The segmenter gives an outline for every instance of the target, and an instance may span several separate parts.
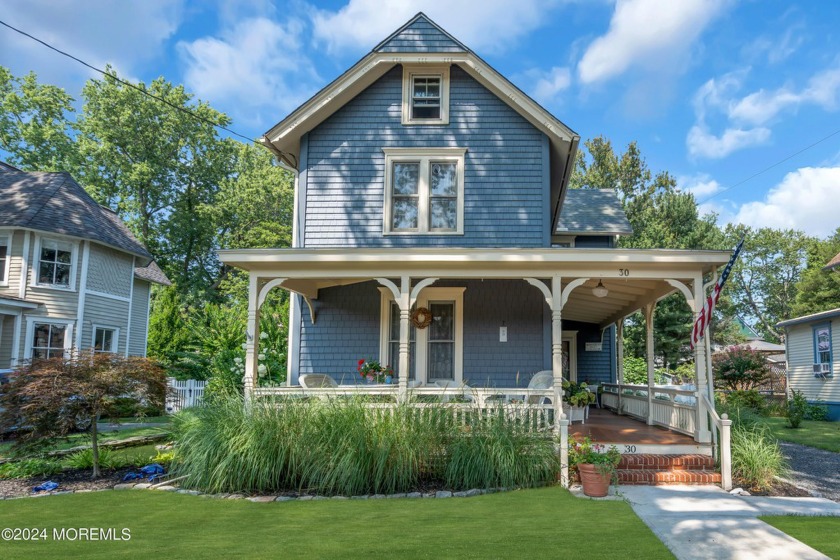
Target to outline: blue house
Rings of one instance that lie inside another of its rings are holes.
[[[384,40],[359,62],[268,131],[261,140],[296,177],[293,248],[220,251],[222,261],[248,271],[251,283],[245,384],[248,396],[295,390],[301,375],[324,374],[341,384],[365,388],[355,370],[360,359],[376,359],[395,368],[395,394],[442,385],[463,385],[489,392],[526,387],[535,372],[550,371],[553,384],[547,391],[560,426],[562,378],[599,384],[621,382],[620,330],[624,317],[641,309],[651,317],[656,301],[678,290],[694,309],[701,309],[703,276],[729,260],[727,252],[617,249],[617,237],[633,233],[615,191],[567,188],[581,137],[525,94],[481,58],[421,13]],[[262,387],[259,376],[259,309],[268,292],[277,287],[293,292],[287,388]],[[702,444],[711,441],[704,422],[706,402],[698,397],[687,432]],[[699,389],[706,391],[706,356],[701,348],[696,353]],[[654,406],[646,399],[640,416],[654,417]]]

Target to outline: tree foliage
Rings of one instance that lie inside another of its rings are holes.
[[[0,397],[0,425],[4,431],[15,429],[17,433],[16,446],[36,445],[64,435],[77,428],[80,422],[90,426],[93,460],[93,478],[100,476],[97,425],[98,418],[109,414],[118,399],[132,398],[136,401],[160,407],[164,405],[167,387],[165,373],[153,362],[145,358],[123,356],[111,353],[96,353],[90,350],[76,353],[69,356],[35,360],[15,370]]]
[[[749,391],[758,387],[767,380],[770,373],[769,365],[765,356],[759,352],[748,348],[732,347],[713,356],[713,364],[715,380],[718,385],[731,391]]]
[[[797,291],[791,311],[791,316],[796,317],[826,311],[840,307],[840,272],[824,270],[825,264],[840,252],[840,227],[832,236],[825,240],[814,240],[807,251],[807,264],[805,269],[802,273],[797,287]]]

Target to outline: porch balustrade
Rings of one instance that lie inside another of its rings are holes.
[[[602,384],[603,392],[601,396],[602,405],[627,415],[646,421],[650,424],[659,425],[684,434],[695,436],[697,427],[696,420],[697,416],[696,395],[695,391],[655,387],[650,388],[646,385]]]

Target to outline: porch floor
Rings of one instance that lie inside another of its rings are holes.
[[[570,437],[581,440],[588,435],[593,442],[604,443],[658,445],[688,445],[693,446],[697,444],[692,437],[657,426],[649,426],[642,421],[628,416],[620,416],[609,410],[590,406],[589,417],[584,424],[577,422],[569,426]]]

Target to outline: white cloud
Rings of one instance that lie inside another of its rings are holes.
[[[676,67],[684,64],[683,56],[708,25],[722,10],[727,3],[723,0],[618,0],[609,28],[605,34],[592,42],[578,64],[578,73],[582,83],[592,83],[605,80],[621,74],[633,66],[640,66],[657,71],[677,71]]]
[[[530,90],[534,99],[543,104],[548,104],[556,99],[558,94],[568,89],[571,84],[571,73],[569,67],[554,67],[546,72],[539,69],[533,69],[525,72],[525,78],[533,82],[533,84]]]
[[[230,113],[239,121],[248,124],[264,124],[263,118],[274,118],[296,107],[314,91],[319,80],[310,62],[302,53],[303,22],[294,18],[283,24],[264,17],[254,17],[242,20],[222,31],[219,37],[205,37],[189,42],[180,42],[177,46],[179,54],[186,65],[184,80],[189,89],[218,108]],[[271,114],[263,117],[263,110],[270,110]]]
[[[683,191],[692,193],[696,199],[707,197],[718,193],[723,188],[717,181],[706,174],[700,174],[692,176],[682,176],[677,178],[677,185]]]
[[[837,213],[836,201],[840,199],[840,167],[806,167],[787,174],[780,183],[771,189],[763,201],[756,201],[743,204],[732,221],[756,227],[790,228],[804,231],[810,235],[824,237],[833,233],[840,224]]]
[[[326,44],[330,53],[337,54],[347,50],[358,51],[372,48],[418,12],[422,11],[430,18],[472,49],[479,51],[500,52],[511,46],[519,38],[548,21],[547,11],[559,4],[559,0],[518,0],[513,10],[509,0],[449,0],[445,3],[437,0],[349,0],[348,4],[337,11],[317,10],[312,15],[315,39]]]
[[[792,56],[804,42],[804,36],[807,32],[804,24],[798,23],[787,28],[781,37],[777,35],[759,37],[743,49],[745,55],[751,58],[766,57],[768,63],[773,64],[777,64],[786,60]]]
[[[162,53],[165,43],[177,30],[183,17],[183,0],[145,0],[141,2],[125,2],[117,0],[87,0],[82,7],[76,0],[10,0],[3,3],[5,21],[97,67],[110,64],[124,76],[138,73],[141,65],[154,59]],[[3,64],[9,66],[15,74],[22,74],[32,70],[39,74],[39,81],[61,85],[72,92],[78,89],[83,81],[98,74],[69,59],[49,50],[44,46],[4,28],[0,34],[0,50],[3,54]]]
[[[806,104],[814,104],[826,110],[834,110],[837,105],[837,95],[840,88],[840,68],[833,68],[818,73],[809,80],[808,85],[798,92],[786,87],[771,91],[759,90],[731,103],[728,113],[731,118],[737,121],[757,125],[763,124],[771,120],[784,110],[793,109]]]
[[[723,158],[740,149],[765,143],[771,136],[770,129],[761,127],[752,129],[728,128],[719,136],[710,133],[704,125],[695,125],[689,131],[686,141],[690,156],[717,159]]]

